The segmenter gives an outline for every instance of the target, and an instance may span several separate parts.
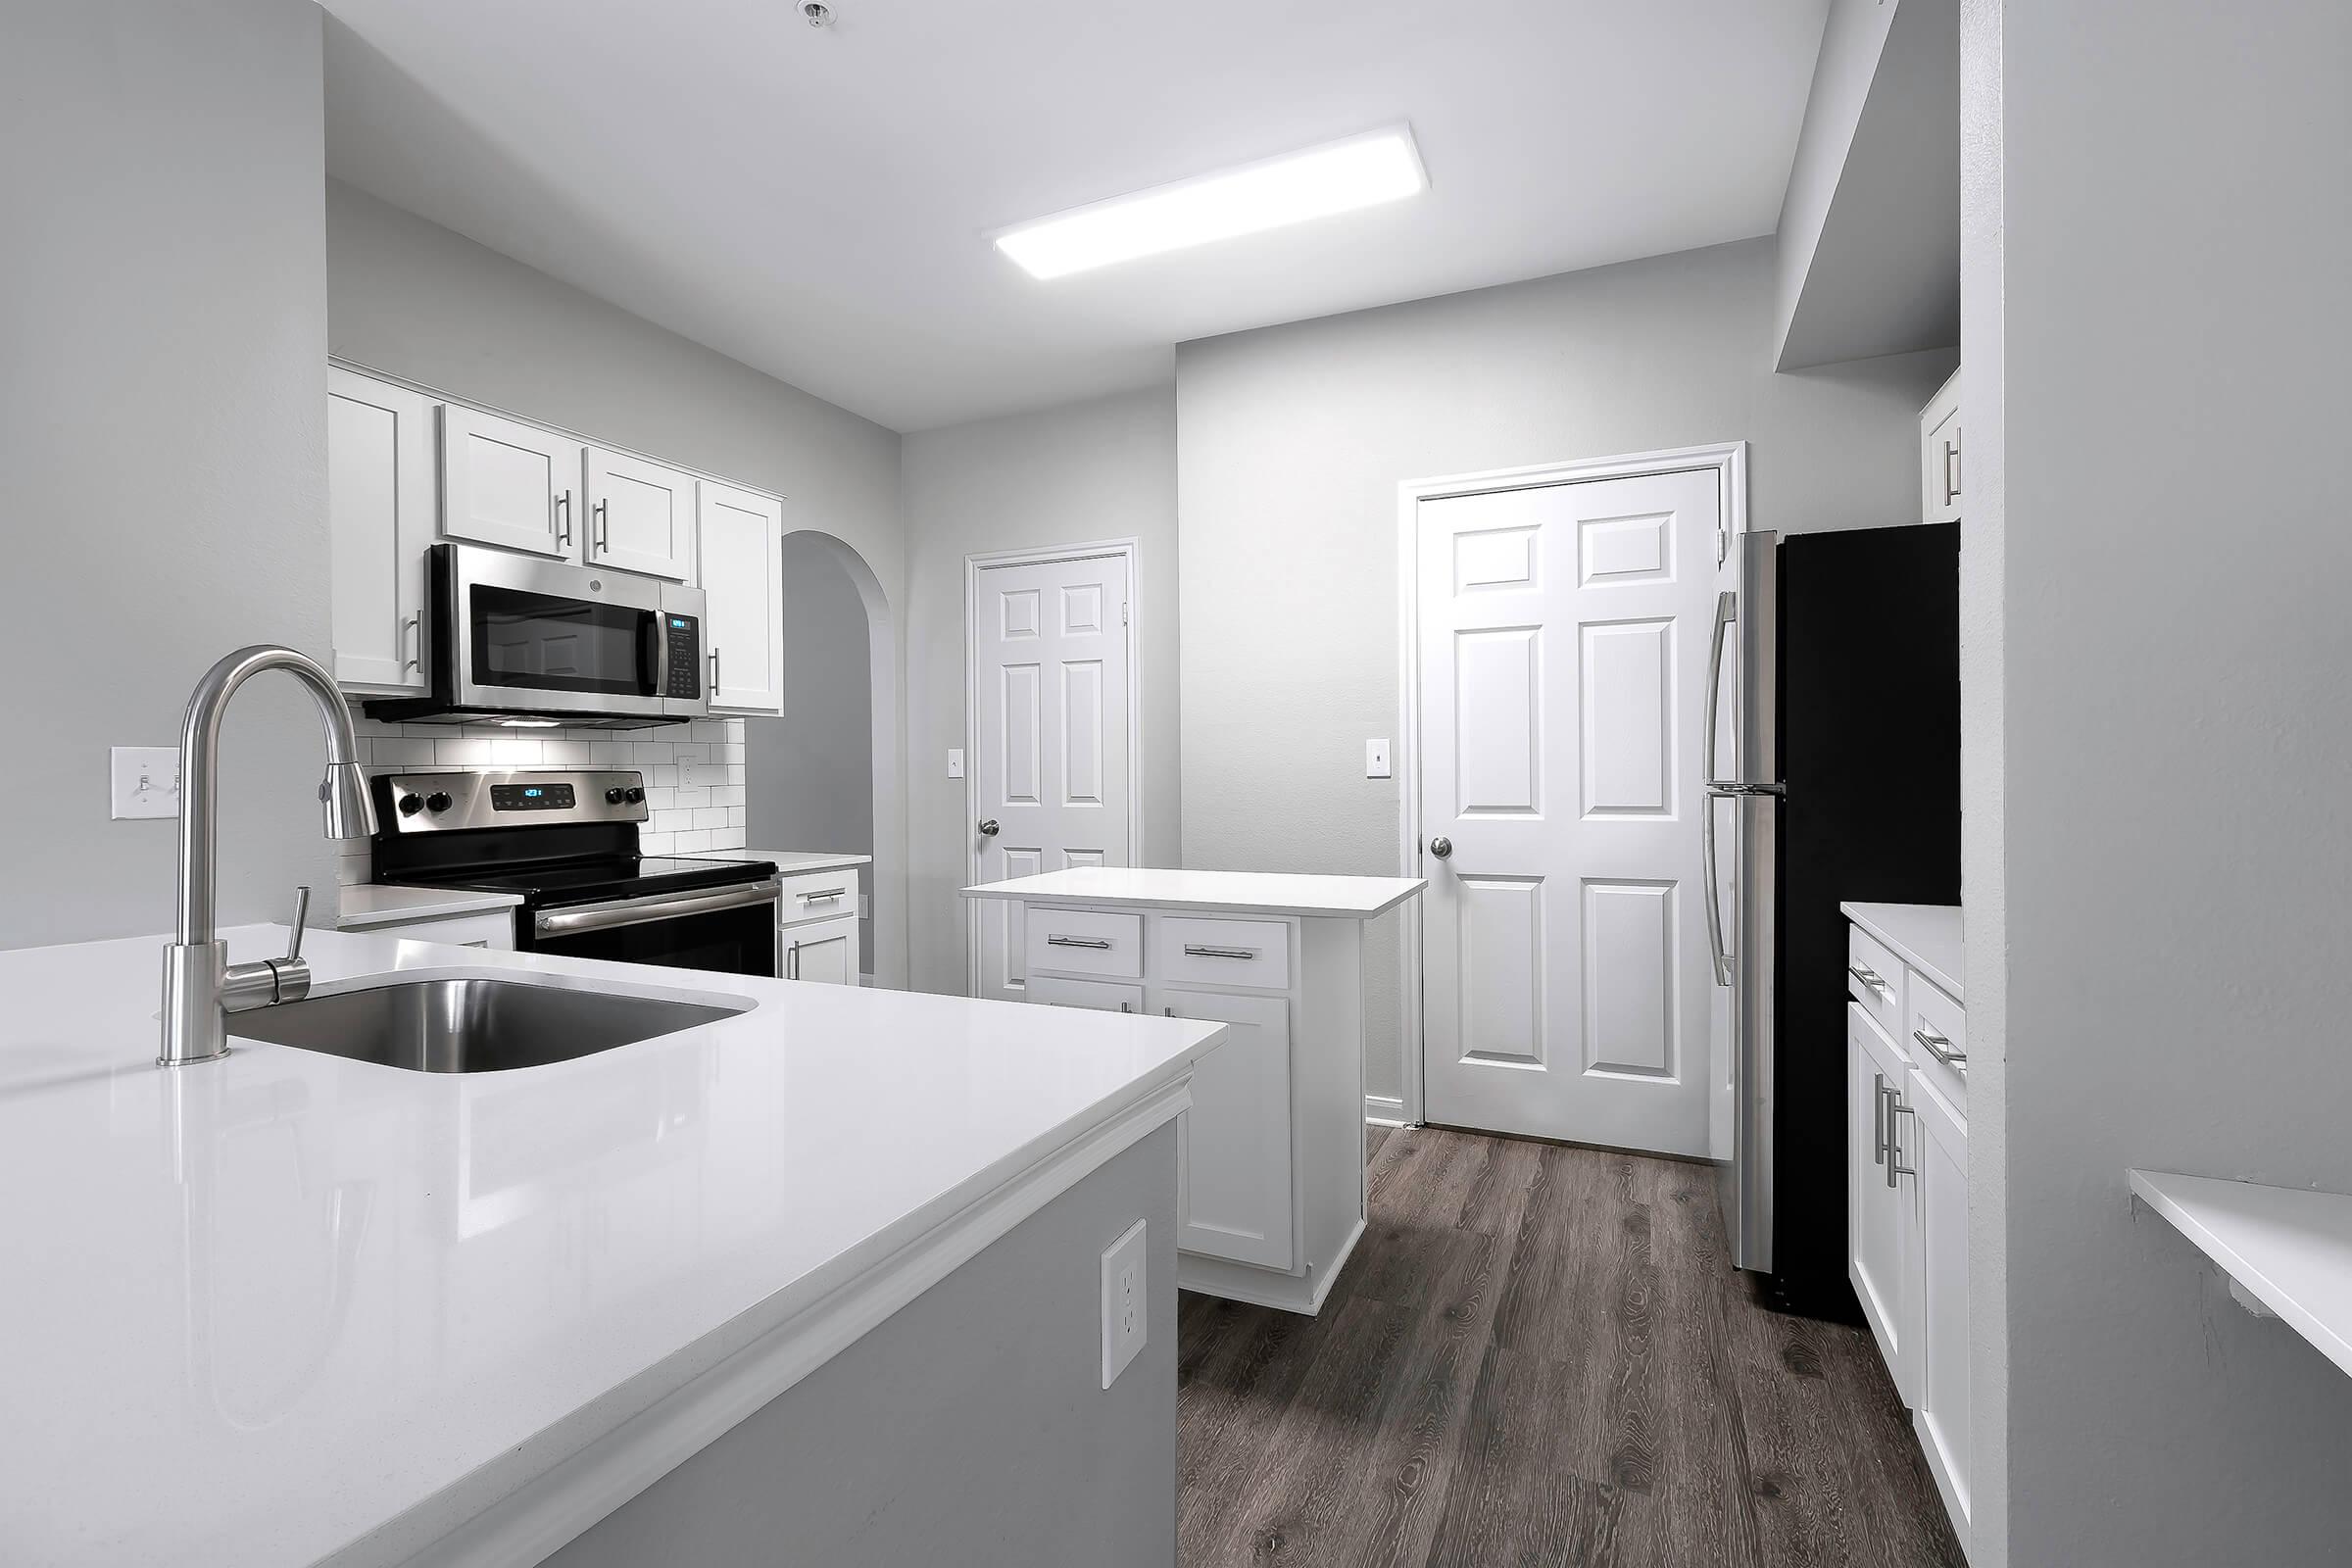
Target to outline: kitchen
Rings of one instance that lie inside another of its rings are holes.
[[[2332,1117],[2342,979],[2320,952],[2340,906],[2328,565],[2347,564],[2315,469],[2342,412],[2344,212],[2291,194],[2343,183],[2345,18],[2299,0],[2254,29],[2170,3],[2077,29],[1992,4],[1803,4],[1651,17],[1591,5],[1443,19],[1390,5],[1216,22],[1175,9],[680,6],[659,30],[624,9],[110,0],[10,13],[9,463],[15,666],[8,726],[24,801],[0,853],[0,1059],[17,1344],[0,1556],[23,1561],[1320,1561],[2328,1562],[2347,1519],[2326,1467],[2352,1416],[2330,1250],[2352,1183]],[[1269,158],[1392,150],[1390,201],[1056,276],[1032,275],[1020,234]],[[191,702],[218,660],[259,645],[311,661],[347,732],[275,662]],[[463,1071],[367,1058],[375,1030],[478,1053]],[[2177,536],[2225,514],[2247,574]],[[2118,445],[2157,480],[2114,493]]]

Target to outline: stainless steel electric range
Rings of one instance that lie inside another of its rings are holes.
[[[370,845],[373,881],[520,894],[514,936],[516,950],[771,977],[777,974],[777,868],[773,863],[641,856],[638,825],[649,817],[643,774],[633,770],[466,769],[382,774],[371,781],[379,827]]]

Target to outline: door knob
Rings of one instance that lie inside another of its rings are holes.
[[[1430,840],[1429,851],[1434,857],[1443,859],[1450,857],[1453,847],[1449,838],[1442,836]]]
[[[996,836],[1000,831],[1000,824],[994,818],[981,820],[978,825],[978,832],[984,836]]]

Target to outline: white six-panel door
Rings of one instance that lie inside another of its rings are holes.
[[[977,880],[994,881],[1083,865],[1130,864],[1130,775],[1128,562],[1122,554],[980,567],[975,572],[968,631],[973,709],[971,769]],[[1016,1001],[1025,996],[1025,933],[1021,904],[1006,900],[974,900],[974,995]]]
[[[1424,992],[1427,1118],[1442,1123],[1689,1155],[1707,1153],[1710,955],[1704,920],[1698,773],[1721,511],[1718,470],[1710,468],[1427,500],[1418,507],[1419,757],[1424,841],[1450,840],[1450,857],[1425,858]]]

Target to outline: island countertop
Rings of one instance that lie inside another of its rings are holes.
[[[571,1061],[486,1074],[423,1074],[236,1038],[227,1059],[164,1070],[154,1064],[161,938],[0,952],[0,1179],[12,1196],[0,1331],[16,1348],[0,1378],[0,1556],[44,1564],[533,1563],[797,1381],[1071,1185],[1184,1108],[1192,1063],[1222,1040],[1220,1026],[456,948],[381,936],[312,932],[307,945],[320,994],[381,971],[491,974],[559,986],[754,1003],[733,1017]],[[236,961],[282,952],[282,927],[227,932]]]
[[[1189,907],[1207,911],[1368,919],[1406,902],[1427,886],[1422,879],[1162,868],[1083,866],[964,888],[963,896],[1114,907]]]

